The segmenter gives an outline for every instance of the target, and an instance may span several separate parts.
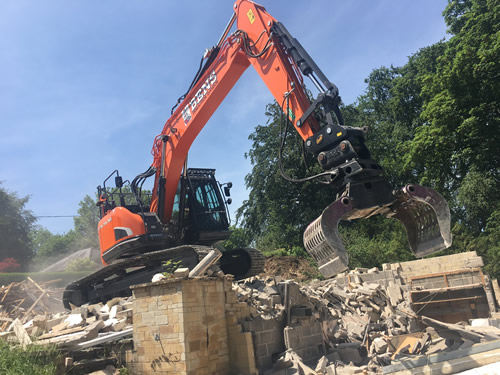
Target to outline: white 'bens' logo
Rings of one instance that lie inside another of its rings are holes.
[[[215,71],[212,71],[208,78],[206,80],[201,87],[196,93],[189,103],[182,111],[182,116],[186,126],[187,126],[188,122],[192,119],[192,115],[196,110],[199,104],[204,98],[208,92],[213,86],[217,80]]]

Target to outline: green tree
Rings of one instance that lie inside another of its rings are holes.
[[[76,246],[80,249],[90,247],[97,248],[99,245],[97,227],[98,229],[98,223],[100,219],[98,207],[96,205],[96,200],[87,194],[79,203],[78,216],[74,218],[74,226],[76,234],[75,237]]]
[[[35,255],[35,258],[40,256],[40,249],[42,249],[49,240],[51,240],[54,234],[44,227],[37,224],[30,232],[30,242],[31,240],[33,254]],[[48,250],[43,250],[42,253],[47,251]]]
[[[250,246],[252,241],[248,233],[244,228],[238,227],[230,227],[232,232],[229,238],[223,243],[223,247],[228,250],[239,248],[244,248]]]
[[[496,246],[499,232],[500,156],[497,149],[500,142],[500,29],[500,2],[493,0],[457,0],[450,1],[443,14],[452,36],[447,43],[443,54],[436,59],[436,70],[425,78],[421,93],[424,98],[421,117],[423,125],[417,129],[414,139],[406,144],[405,166],[413,166],[419,170],[422,182],[431,184],[447,191],[455,223],[453,229],[455,250],[475,250],[485,258],[487,269],[496,277],[500,276],[497,264],[500,257],[500,249]]]
[[[278,151],[280,144],[280,126],[282,122],[281,110],[278,103],[267,105],[266,110],[268,122],[265,126],[259,125],[249,137],[252,142],[252,148],[245,156],[250,159],[252,166],[252,172],[245,177],[246,186],[250,189],[249,197],[238,210],[237,215],[238,219],[242,219],[242,225],[250,238],[260,250],[268,251],[280,248],[290,250],[295,246],[302,246],[302,234],[307,224],[319,216],[324,208],[335,199],[334,191],[325,186],[311,182],[299,184],[292,183],[284,180],[280,174],[278,166]],[[294,130],[288,134],[283,152],[283,169],[287,175],[295,178],[305,176],[308,172],[304,164],[301,149],[302,140]],[[314,161],[308,160],[311,165]]]
[[[452,214],[453,247],[442,253],[474,250],[484,257],[487,269],[494,276],[500,276],[498,264],[500,253],[498,246],[500,207],[499,159],[498,146],[500,142],[499,122],[500,66],[500,33],[499,26],[500,2],[493,0],[451,0],[443,14],[452,37],[421,49],[410,57],[403,67],[376,68],[366,80],[367,88],[354,104],[345,106],[343,110],[346,126],[368,126],[367,145],[374,159],[383,166],[390,181],[396,188],[414,182],[437,189],[448,200]],[[244,227],[263,248],[291,248],[300,244],[301,233],[305,225],[315,218],[335,197],[316,185],[292,185],[282,180],[277,169],[277,153],[280,137],[279,127],[280,109],[275,103],[266,110],[269,118],[267,126],[257,126],[250,139],[254,142],[248,155],[253,166],[252,173],[245,179],[251,195],[240,209]],[[410,259],[414,256],[408,252],[405,231],[399,223],[381,218],[375,218],[357,223],[343,223],[340,229],[351,257],[351,265],[371,266],[398,259]],[[297,176],[304,176],[297,135],[289,135],[286,173]]]
[[[41,229],[41,234],[39,233],[35,234],[35,238],[42,238],[36,251],[36,255],[35,262],[38,263],[45,260],[50,257],[59,256],[63,254],[66,254],[79,249],[76,244],[76,233],[73,229],[64,234],[53,234],[47,235],[44,229]]]
[[[394,186],[402,186],[408,183],[419,183],[420,171],[413,165],[409,165],[403,168],[406,153],[405,144],[412,141],[418,128],[424,124],[421,116],[424,99],[420,93],[427,76],[436,70],[436,60],[443,52],[446,46],[444,42],[439,42],[431,46],[423,48],[409,58],[408,63],[401,67],[382,67],[374,70],[365,81],[367,86],[364,94],[359,96],[355,104],[344,107],[344,114],[346,125],[369,126],[366,143],[373,157],[385,168],[386,175]]]
[[[485,228],[487,218],[493,214],[498,208],[500,154],[497,149],[500,142],[500,111],[500,23],[498,17],[500,10],[500,3],[495,0],[456,0],[450,1],[443,14],[452,36],[447,42],[443,54],[436,59],[436,70],[425,77],[421,93],[425,100],[421,117],[424,126],[419,127],[413,140],[406,144],[405,164],[418,170],[422,181],[449,191],[456,219],[460,219],[477,234]],[[483,211],[480,216],[473,212],[470,195],[476,190],[481,191],[482,199],[490,204],[479,203]],[[483,189],[484,183],[488,184],[488,189]]]
[[[33,228],[36,219],[31,211],[26,208],[29,197],[20,198],[16,193],[9,191],[2,186],[2,182],[0,182],[0,233],[1,237],[0,246],[1,261],[5,258],[14,258],[20,263],[22,268],[26,268],[29,260],[33,255],[29,233]]]

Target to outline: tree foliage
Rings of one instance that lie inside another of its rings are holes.
[[[79,203],[78,216],[74,218],[74,228],[63,234],[54,234],[45,228],[39,226],[33,229],[30,234],[35,255],[35,263],[46,263],[49,258],[63,256],[72,252],[90,247],[98,248],[98,242],[97,228],[99,216],[95,201],[87,194]]]
[[[10,192],[4,188],[0,181],[0,233],[1,237],[0,246],[0,254],[2,254],[2,259],[7,258],[14,258],[24,269],[33,254],[29,234],[32,229],[36,219],[31,211],[26,208],[29,197],[19,198],[15,192]]]
[[[500,8],[498,1],[482,0],[458,0],[450,2],[444,12],[445,19],[450,31],[453,35],[446,44],[446,48],[436,60],[436,71],[425,77],[421,93],[424,100],[421,117],[424,123],[417,131],[413,140],[405,146],[407,151],[405,162],[406,166],[416,166],[420,172],[421,180],[449,192],[454,204],[454,213],[469,226],[484,230],[487,219],[498,207],[500,153],[498,153],[500,117],[499,103],[500,83],[500,23],[498,19]],[[468,204],[471,209],[470,195],[476,189],[481,189],[491,204],[480,217],[467,210],[464,205]],[[488,190],[481,187],[488,180],[494,183],[488,183]]]
[[[327,187],[310,182],[299,184],[284,181],[278,169],[278,151],[281,139],[280,128],[282,124],[281,111],[278,103],[267,105],[266,112],[269,123],[265,126],[257,126],[253,134],[249,137],[252,142],[252,147],[246,156],[253,165],[252,172],[245,177],[246,186],[250,189],[249,196],[237,213],[238,219],[242,219],[242,225],[260,250],[274,250],[280,248],[290,250],[295,246],[301,246],[302,240],[302,233],[308,223],[315,219],[328,204],[334,200],[334,192]],[[291,132],[287,137],[283,155],[283,167],[286,174],[295,178],[304,176],[307,172],[302,156],[300,144],[301,140],[296,132]]]
[[[79,250],[75,243],[76,234],[74,230],[71,230],[64,234],[54,234],[42,227],[33,231],[32,236],[36,245],[36,253],[35,262],[39,262],[48,258],[58,256],[69,253],[76,250]]]
[[[437,189],[448,200],[452,213],[454,246],[445,253],[474,250],[484,257],[487,263],[487,270],[496,276],[500,276],[498,237],[500,233],[499,180],[500,108],[499,104],[500,86],[500,2],[493,0],[451,0],[443,13],[451,37],[421,49],[409,58],[407,63],[400,67],[381,67],[372,71],[366,81],[366,91],[356,102],[343,108],[346,126],[369,126],[367,145],[375,159],[383,166],[390,181],[396,188],[414,182]],[[251,137],[252,147],[248,154],[253,167],[246,179],[250,194],[239,211],[243,227],[257,243],[266,248],[290,248],[301,245],[301,231],[335,198],[323,188],[313,184],[293,185],[280,178],[277,166],[277,154],[280,138],[279,124],[280,109],[277,104],[267,106],[268,125],[257,127]],[[375,218],[356,224],[345,224],[341,229],[353,265],[375,266],[388,261],[413,259],[407,248],[405,231],[399,223],[381,218]],[[301,159],[297,135],[290,135],[286,157],[288,175],[302,176],[305,172]]]
[[[75,242],[80,249],[90,247],[96,248],[99,246],[97,229],[99,220],[100,220],[98,208],[96,206],[96,200],[87,194],[79,203],[80,207],[78,211],[79,216],[74,218],[74,226],[76,234]]]

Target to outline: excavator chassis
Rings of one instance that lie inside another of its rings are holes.
[[[346,194],[340,197],[325,209],[321,215],[309,225],[304,233],[304,244],[308,253],[317,261],[321,274],[326,277],[332,277],[348,269],[348,256],[338,229],[338,225],[341,220],[350,220],[369,217],[378,214],[401,221],[406,230],[410,247],[415,256],[422,257],[436,252],[451,246],[450,213],[447,203],[441,195],[432,189],[413,184],[406,186],[394,193],[390,192],[388,183],[383,179],[363,183],[353,184],[346,190]]]
[[[150,282],[154,274],[166,271],[162,263],[169,260],[181,262],[181,267],[186,267],[191,269],[212,250],[212,247],[195,245],[184,245],[162,250],[149,252],[141,255],[115,262],[85,277],[75,281],[66,286],[63,295],[63,304],[66,309],[71,309],[71,305],[80,306],[86,303],[93,303],[104,302],[115,297],[125,297],[131,295],[130,285]],[[259,274],[263,271],[265,258],[257,249],[245,248],[226,251],[223,251],[223,255],[218,264],[221,270],[227,274],[233,274],[236,279],[241,279]]]

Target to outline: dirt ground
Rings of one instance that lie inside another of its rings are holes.
[[[306,281],[319,277],[319,273],[316,267],[308,260],[303,258],[291,256],[270,256],[266,258],[263,276],[279,276],[284,279],[293,279],[296,281]]]

